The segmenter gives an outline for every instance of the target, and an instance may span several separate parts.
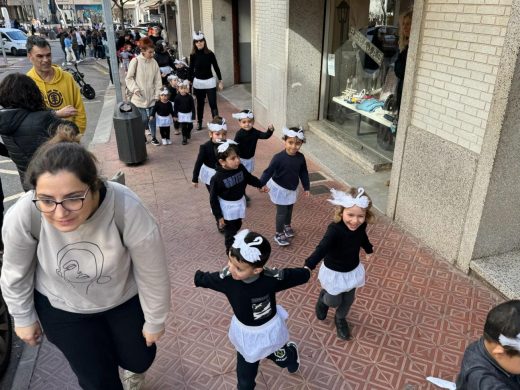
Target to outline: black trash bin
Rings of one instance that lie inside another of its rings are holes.
[[[127,164],[137,164],[147,160],[147,153],[143,125],[139,111],[137,107],[131,103],[123,103],[118,104],[115,110],[113,119],[119,157],[119,159]]]

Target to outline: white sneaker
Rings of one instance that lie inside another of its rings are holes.
[[[168,144],[167,140],[163,138],[162,141],[162,145],[167,145]]]
[[[167,145],[172,145],[172,143],[171,139],[167,139],[166,142],[167,140]]]
[[[131,372],[132,371],[124,370],[121,379],[122,384],[124,390],[140,390],[144,388],[145,377],[144,373],[140,374]]]

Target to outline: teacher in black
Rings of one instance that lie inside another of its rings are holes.
[[[208,49],[206,41],[203,33],[199,31],[198,33],[194,32],[193,37],[193,48],[190,57],[190,83],[192,81],[193,91],[197,101],[197,115],[198,125],[197,130],[201,130],[202,128],[205,99],[207,95],[212,117],[218,116],[218,111],[216,94],[217,88],[217,78],[218,80],[218,88],[220,92],[224,87],[220,70],[214,53]],[[216,79],[212,72],[212,66],[216,74]]]

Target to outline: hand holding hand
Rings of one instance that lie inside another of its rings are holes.
[[[177,117],[173,117],[173,119],[176,123],[178,120],[178,118]]]
[[[268,193],[269,192],[269,188],[266,186],[264,186],[260,188],[259,191],[264,193]]]
[[[149,347],[151,346],[158,341],[161,336],[165,333],[165,332],[164,328],[163,330],[157,333],[148,333],[143,330],[142,333],[146,341],[146,345]]]
[[[219,228],[223,229],[225,227],[225,223],[224,218],[220,218],[218,221],[219,224]]]
[[[39,322],[35,322],[35,323],[29,326],[25,327],[15,327],[15,332],[18,337],[27,344],[31,346],[35,346],[41,342],[42,336],[42,331]]]
[[[274,128],[273,124],[270,124],[267,129],[269,131],[274,132],[275,128]]]
[[[55,112],[57,117],[62,118],[67,118],[76,115],[78,110],[74,107],[72,105],[68,105],[56,111]]]

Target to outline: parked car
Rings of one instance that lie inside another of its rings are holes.
[[[0,31],[5,51],[9,53],[14,56],[26,54],[27,35],[19,29],[9,28],[0,28]]]

